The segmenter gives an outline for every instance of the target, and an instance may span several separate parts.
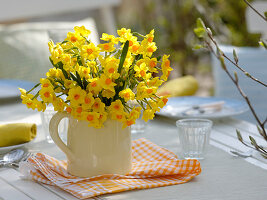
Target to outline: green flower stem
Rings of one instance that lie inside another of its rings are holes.
[[[39,91],[41,90],[39,90],[31,100],[32,100],[38,97],[39,95]]]
[[[153,108],[147,100],[145,97],[144,101],[148,104],[146,105],[149,105],[150,109],[154,109]]]
[[[138,100],[137,99],[137,103],[141,106],[143,110],[145,110],[144,105],[143,107],[142,101]]]
[[[137,32],[133,32],[132,34],[138,36],[145,38],[147,37]]]
[[[162,98],[155,94],[153,95],[159,99],[160,99]]]
[[[39,84],[36,84],[33,88],[26,92],[26,94],[30,93],[32,91],[40,85],[41,85],[41,83],[37,83]]]

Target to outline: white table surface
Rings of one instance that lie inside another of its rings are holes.
[[[239,129],[243,135],[245,140],[248,140],[248,135],[253,135],[257,141],[265,143],[256,133],[256,126],[252,124],[234,119],[230,118],[214,121],[214,126],[212,130],[210,144],[206,158],[201,161],[202,173],[189,182],[184,184],[143,190],[137,190],[100,196],[92,199],[176,199],[187,200],[196,199],[200,200],[213,199],[226,199],[233,200],[240,199],[244,200],[249,199],[267,200],[267,160],[261,159],[256,153],[254,158],[243,158],[235,157],[229,154],[229,150],[232,149],[245,152],[249,149],[243,145],[237,140],[235,130]],[[9,168],[0,168],[0,199],[11,200],[21,200],[36,199],[40,200],[73,199],[78,199],[71,195],[55,187],[37,183],[32,181],[21,179],[21,175],[17,170]],[[40,114],[34,111],[28,109],[23,105],[15,103],[11,104],[0,105],[0,123],[23,122],[32,122],[38,125],[36,141],[26,146],[30,151],[37,152],[43,152],[60,159],[65,159],[64,154],[53,144],[48,144],[44,139],[44,134],[41,124]],[[180,155],[180,146],[174,119],[160,117],[156,117],[156,119],[149,122],[145,133],[133,135],[133,139],[144,137],[159,145],[168,149]]]

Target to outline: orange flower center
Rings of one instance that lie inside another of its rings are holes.
[[[96,109],[99,108],[99,103],[96,102],[94,105],[94,106]]]
[[[94,120],[94,116],[92,115],[88,115],[87,118],[88,121],[93,121]]]
[[[80,96],[79,94],[75,94],[74,97],[75,100],[77,100],[81,97]]]
[[[126,98],[130,98],[130,93],[125,93],[124,97]]]
[[[67,107],[66,110],[68,113],[71,113],[72,109],[69,107]]]
[[[27,103],[28,106],[32,105],[32,103]]]
[[[49,85],[50,84],[47,83],[43,84],[43,87],[48,87]]]
[[[122,115],[116,115],[117,120],[118,119],[122,119]]]
[[[47,99],[50,95],[50,92],[45,92],[44,95]]]
[[[156,65],[157,64],[153,61],[150,62],[150,67],[154,68]]]
[[[165,66],[168,67],[170,66],[170,61],[168,60],[165,61]]]
[[[168,98],[167,100],[166,98],[162,100],[164,104],[165,106],[168,101]]]
[[[108,50],[110,48],[109,44],[104,44],[104,50]]]
[[[154,50],[152,47],[150,47],[146,50],[151,53],[155,51]]]
[[[129,41],[129,46],[132,46],[133,44],[133,42],[131,41]]]
[[[134,122],[132,121],[128,121],[126,122],[127,126],[131,126]]]
[[[115,105],[114,107],[117,111],[118,109],[119,111],[120,107],[119,105]]]
[[[147,93],[149,94],[153,92],[153,89],[149,88],[148,90],[147,88]]]
[[[110,73],[114,73],[115,70],[113,69],[115,68],[111,68],[107,71]]]
[[[136,45],[135,44],[132,48],[133,51],[137,51],[139,48],[140,47]]]
[[[91,85],[92,87],[96,87],[97,85],[97,83],[95,81],[91,83]]]
[[[148,40],[149,44],[150,43],[153,41],[153,37],[149,37]]]
[[[77,113],[81,113],[82,111],[82,107],[78,107],[76,110]]]
[[[140,73],[141,76],[144,77],[146,73],[144,70],[141,70]]]
[[[106,84],[108,85],[112,83],[112,80],[109,78],[108,77],[105,81]]]
[[[91,49],[87,49],[87,53],[90,54],[94,53],[93,52],[93,50]]]
[[[71,37],[71,42],[76,42],[77,40],[78,39],[74,36]]]
[[[86,97],[85,98],[85,104],[90,104],[91,100],[90,98]]]

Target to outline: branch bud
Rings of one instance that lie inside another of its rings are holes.
[[[211,30],[209,29],[211,28],[207,28],[206,30],[208,34],[208,35],[212,36],[213,35]]]
[[[238,62],[238,57],[236,53],[235,49],[233,49],[233,54],[236,65]]]
[[[238,76],[236,71],[234,71],[234,74],[236,82],[238,82]]]
[[[239,141],[243,142],[243,139],[239,130],[236,129],[237,136]]]
[[[222,56],[220,56],[221,68],[222,66],[223,70],[226,70],[226,66],[224,61],[224,57]]]

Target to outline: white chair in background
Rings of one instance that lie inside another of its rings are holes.
[[[262,48],[244,47],[221,46],[221,48],[225,54],[229,57],[233,59],[233,49],[235,49],[238,55],[239,59],[239,65],[252,75],[267,84],[267,50]],[[244,91],[251,100],[252,104],[259,116],[261,120],[265,120],[267,113],[267,88],[259,84],[247,77],[230,63],[231,62],[226,61],[227,66],[230,72],[236,71],[238,75],[240,84]],[[213,74],[215,82],[215,96],[220,97],[232,98],[237,99],[244,100],[239,93],[237,89],[225,72],[221,69],[220,63],[213,55],[212,57]],[[267,23],[257,15],[254,11],[248,8],[246,14],[248,27],[249,31],[255,33],[262,33],[263,37],[267,38]],[[252,5],[263,14],[267,9],[267,2],[256,2]],[[238,118],[249,121],[256,122],[250,111],[243,114],[238,117]]]
[[[49,22],[27,23],[16,24],[7,26],[0,26],[0,79],[11,79],[24,80],[39,83],[40,78],[45,76],[45,74],[52,66],[49,59],[48,41],[51,39],[57,42],[61,41],[65,39],[69,31],[73,31],[74,26],[79,26],[83,25],[87,28],[91,30],[90,38],[95,44],[99,44],[99,38],[96,26],[94,20],[89,18],[76,22]]]

